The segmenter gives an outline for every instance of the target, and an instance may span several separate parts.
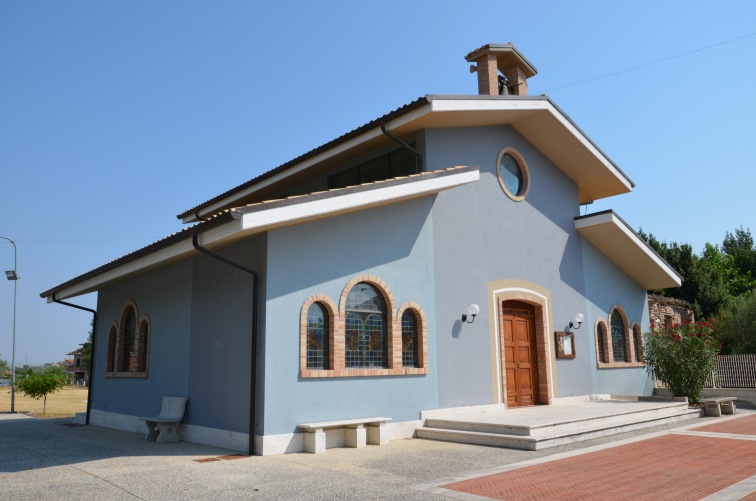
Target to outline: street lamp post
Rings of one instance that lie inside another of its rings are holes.
[[[15,414],[15,402],[16,380],[15,351],[16,353],[16,316],[17,282],[20,277],[17,274],[17,250],[15,242],[9,238],[0,235],[0,238],[7,240],[14,246],[14,268],[5,272],[7,279],[14,282],[13,315],[12,355],[11,366],[11,403],[10,412]]]

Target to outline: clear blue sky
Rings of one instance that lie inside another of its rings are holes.
[[[667,240],[691,243],[698,253],[706,242],[721,243],[725,233],[742,225],[756,232],[753,191],[756,184],[756,2],[647,1],[487,2],[325,2],[68,1],[2,2],[0,6],[0,171],[2,180],[0,234],[18,242],[18,320],[16,362],[57,362],[86,339],[91,315],[39,299],[39,293],[182,228],[175,215],[424,94],[475,94],[476,81],[462,56],[484,44],[513,42],[540,71],[529,83],[530,94],[547,93],[638,185],[632,193],[595,203],[590,211],[613,208],[630,223]],[[12,282],[0,282],[0,357],[11,360]],[[0,240],[0,269],[12,269],[13,246]],[[94,307],[96,297],[91,294],[72,301]]]

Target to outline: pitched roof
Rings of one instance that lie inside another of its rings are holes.
[[[406,114],[428,103],[428,98],[421,97],[409,103],[340,136],[289,161],[259,175],[242,184],[237,186],[177,215],[177,219],[184,219],[193,215],[197,215],[200,211],[216,202],[227,198],[278,173],[315,156],[322,152],[332,148],[349,140],[396,117]]]
[[[195,251],[190,241],[195,234],[209,236],[208,241],[203,240],[203,245],[212,242],[230,243],[240,238],[275,228],[338,215],[428,195],[463,184],[478,180],[478,167],[460,166],[451,168],[399,177],[352,186],[262,202],[226,210],[206,221],[194,225],[43,292],[40,296],[52,301],[90,292],[105,283],[157,264],[181,258]],[[102,276],[120,270],[109,277]],[[138,263],[146,259],[151,261]]]
[[[251,202],[264,190],[287,178],[360,146],[390,140],[385,137],[381,127],[386,125],[392,134],[408,136],[424,128],[506,125],[511,125],[577,183],[580,203],[587,202],[631,191],[634,184],[624,172],[557,106],[546,96],[427,95],[399,108],[258,176],[178,215],[186,223],[194,222],[226,209]]]

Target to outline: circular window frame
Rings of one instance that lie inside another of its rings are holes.
[[[530,188],[530,176],[529,169],[522,155],[515,149],[511,147],[505,147],[498,154],[495,167],[498,181],[501,188],[507,197],[516,202],[524,201],[528,196]],[[523,186],[520,195],[514,194],[508,190],[501,175],[501,163],[505,154],[508,154],[514,158],[520,168],[522,175],[522,182]]]

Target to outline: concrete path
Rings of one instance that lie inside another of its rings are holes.
[[[675,499],[697,499],[710,495],[703,491],[690,494],[683,488],[698,476],[691,467],[708,463],[715,455],[730,459],[730,465],[743,463],[752,476],[742,481],[737,474],[717,485],[714,499],[738,499],[749,495],[756,500],[756,472],[748,461],[756,461],[756,437],[747,438],[750,424],[739,420],[745,418],[756,421],[755,413],[744,412],[732,418],[709,418],[698,420],[694,426],[713,425],[700,431],[673,425],[539,451],[522,451],[421,440],[396,441],[384,446],[369,446],[363,449],[330,449],[324,454],[294,454],[265,457],[237,456],[231,451],[183,442],[157,445],[143,440],[142,435],[95,427],[68,426],[70,419],[40,420],[0,413],[0,500],[98,500],[247,499],[348,500],[361,499],[434,500],[454,498],[481,499],[481,494],[449,484],[471,482],[468,487],[491,482],[493,476],[528,470],[532,485],[541,485],[547,480],[546,471],[537,468],[567,465],[575,469],[555,475],[561,486],[576,486],[601,464],[601,451],[618,451],[621,464],[637,457],[638,464],[651,462],[654,466],[646,472],[629,468],[630,476],[621,483],[629,499],[641,499],[633,495],[651,479],[668,478],[668,486],[656,491],[656,499],[669,498],[664,492],[675,493]],[[674,447],[671,457],[684,459],[673,468],[688,474],[678,478],[669,477],[670,464],[649,459]],[[702,459],[691,456],[687,439],[693,443],[714,439],[717,443],[702,448],[708,456]],[[617,499],[617,480],[597,473],[586,483],[609,484],[615,488],[604,499]],[[568,499],[572,494],[561,492],[555,497],[528,497],[532,499]],[[707,468],[707,478],[722,467]],[[509,494],[494,499],[518,499]],[[733,448],[738,449],[736,456],[730,455]]]

